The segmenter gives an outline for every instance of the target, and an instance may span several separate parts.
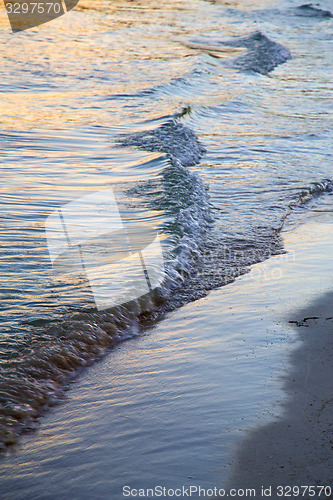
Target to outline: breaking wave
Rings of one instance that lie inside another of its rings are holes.
[[[296,12],[298,16],[299,15],[309,17],[329,18],[333,18],[333,14],[330,11],[322,9],[310,3],[308,4],[304,4],[296,8]]]
[[[282,64],[291,59],[290,51],[278,43],[271,40],[265,35],[259,31],[249,35],[249,36],[228,42],[227,42],[230,46],[239,47],[245,47],[248,49],[246,53],[233,61],[234,66],[243,70],[252,71],[265,75],[266,75],[275,69],[278,65]]]
[[[280,44],[271,40],[259,30],[244,37],[236,37],[232,39],[224,41],[214,41],[214,44],[208,45],[205,40],[201,41],[197,39],[192,42],[187,42],[186,45],[192,48],[196,48],[203,51],[220,52],[224,52],[224,47],[247,48],[246,53],[231,60],[229,64],[232,67],[244,71],[252,71],[260,74],[267,75],[279,65],[284,63],[291,59],[291,54],[289,50]]]

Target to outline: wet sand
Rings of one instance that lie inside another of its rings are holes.
[[[329,213],[319,215],[314,212],[305,225],[298,230],[285,235],[286,247],[297,249],[289,297],[293,296],[302,300],[296,308],[293,303],[281,310],[281,318],[287,330],[291,324],[298,338],[297,347],[289,353],[289,367],[282,379],[283,389],[285,396],[281,404],[282,413],[274,421],[247,431],[247,436],[237,446],[234,456],[232,470],[227,483],[227,488],[256,488],[256,498],[297,498],[333,498],[328,489],[326,493],[317,486],[329,486],[333,494],[333,313],[332,270],[332,219]],[[289,493],[288,486],[315,486],[313,490],[297,497]],[[262,494],[262,486],[266,489],[267,496]],[[297,247],[302,248],[298,253]]]
[[[272,498],[278,498],[278,486],[301,486],[332,485],[333,467],[333,291],[319,298],[306,308],[293,313],[289,321],[293,321],[301,342],[299,347],[291,354],[291,369],[287,375],[284,384],[287,397],[283,405],[284,412],[279,419],[249,433],[248,437],[241,445],[238,451],[234,470],[229,482],[230,487],[254,488],[261,493],[261,487],[272,487]],[[255,498],[266,498],[260,494]],[[318,498],[319,488],[315,497]],[[323,495],[319,498],[327,498]]]

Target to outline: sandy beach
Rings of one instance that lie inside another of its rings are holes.
[[[283,490],[287,498],[287,486],[315,486],[316,498],[330,498],[318,486],[332,486],[333,456],[333,341],[333,320],[332,313],[333,291],[320,297],[304,309],[294,312],[288,321],[293,323],[300,340],[300,345],[290,356],[291,369],[285,377],[283,388],[287,395],[283,407],[283,413],[279,419],[249,433],[239,448],[236,458],[235,468],[229,482],[231,488],[255,488],[257,492],[261,492],[261,488],[272,488],[271,498],[279,498],[278,492]],[[310,498],[310,494],[305,494],[305,498]],[[282,485],[284,490],[276,489]],[[261,494],[258,498],[266,498]]]

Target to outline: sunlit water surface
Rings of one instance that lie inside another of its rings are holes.
[[[86,280],[54,281],[45,238],[45,220],[52,211],[83,195],[111,188],[129,196],[137,218],[159,230],[168,261],[171,287],[162,289],[165,311],[174,309],[241,275],[248,265],[283,251],[278,235],[286,216],[295,227],[306,219],[309,209],[330,207],[332,187],[332,60],[333,20],[327,17],[301,15],[295,1],[281,2],[240,1],[209,3],[201,0],[145,2],[81,1],[75,11],[46,25],[12,35],[3,9],[0,14],[1,40],[1,170],[2,174],[0,255],[2,283],[0,290],[1,328],[1,365],[3,370],[4,442],[8,443],[45,408],[56,401],[69,377],[76,373],[82,357],[87,365],[110,349],[108,340],[92,346],[91,335],[105,335],[105,324],[113,321],[112,313],[98,315]],[[103,365],[112,383],[112,399],[105,398],[113,421],[113,408],[130,404],[129,393],[147,413],[142,430],[156,447],[169,446],[162,431],[173,426],[174,410],[168,410],[169,397],[175,401],[175,415],[187,414],[188,429],[179,428],[180,444],[160,459],[159,468],[174,455],[181,461],[191,441],[197,447],[185,475],[202,466],[200,443],[206,443],[203,413],[191,420],[194,393],[209,415],[211,458],[207,460],[206,481],[221,452],[220,426],[226,429],[230,411],[234,415],[240,403],[252,414],[259,395],[242,383],[241,397],[235,402],[233,380],[261,378],[260,364],[246,363],[237,368],[237,376],[227,358],[216,358],[216,352],[241,352],[243,339],[216,327],[233,321],[233,316],[203,299],[190,330],[193,344],[188,343],[186,322],[164,328],[118,347]],[[247,53],[245,47],[225,46],[221,42],[259,31],[291,52],[291,58],[268,74],[246,70],[233,62]],[[187,386],[188,397],[181,393],[186,362],[168,368],[167,359],[182,356],[205,377],[198,386]],[[149,350],[168,350],[158,377],[160,387],[151,391],[146,367],[150,362]],[[116,321],[118,339],[138,335],[138,320],[133,313]],[[131,445],[131,416],[123,439],[114,445],[128,450],[136,463],[135,438]],[[79,347],[65,336],[74,316],[83,343]],[[91,388],[83,416],[84,426],[93,418]],[[177,370],[178,382],[168,397],[168,370]],[[251,336],[245,309],[241,331]],[[149,417],[157,414],[153,436],[149,430]],[[113,475],[126,474],[125,458]],[[321,1],[321,8],[330,9],[329,1]],[[8,391],[8,379],[13,383],[13,392]],[[151,477],[144,467],[141,476]],[[219,380],[216,397],[215,380]]]

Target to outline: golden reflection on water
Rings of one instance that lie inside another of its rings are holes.
[[[222,87],[219,80],[224,73],[226,82],[235,73],[210,59],[212,73],[216,72],[215,93],[209,88],[205,89],[194,80],[188,88],[184,85],[177,86],[177,80],[196,69],[196,59],[209,56],[184,44],[184,40],[191,34],[188,27],[200,24],[199,36],[210,32],[211,24],[206,15],[207,3],[198,1],[194,10],[192,1],[129,1],[121,0],[114,2],[82,0],[73,11],[53,21],[32,29],[12,35],[0,55],[3,76],[0,109],[4,128],[66,128],[82,124],[109,126],[124,125],[124,112],[126,117],[125,121],[133,119],[129,111],[130,103],[108,99],[113,95],[133,95],[171,82],[164,94],[155,97],[145,118],[154,119],[182,109],[190,99],[192,105],[204,106],[209,98],[210,105],[235,98],[241,91],[240,77],[234,76],[236,84]],[[222,16],[221,23],[217,23],[216,32],[225,38],[232,35]],[[1,8],[0,21],[5,31],[10,29],[5,10]],[[227,57],[233,58],[233,51],[227,51]]]
[[[85,122],[91,124],[115,124],[123,122],[122,111],[105,101],[100,105],[99,100],[115,94],[132,94],[182,76],[184,71],[183,58],[188,56],[191,51],[180,43],[170,43],[170,23],[179,32],[182,22],[174,13],[174,6],[170,8],[169,2],[150,2],[149,5],[127,2],[95,2],[81,2],[77,10],[51,22],[24,32],[10,35],[10,42],[1,48],[0,61],[3,74],[0,110],[4,127],[47,126],[56,128]],[[0,23],[4,31],[11,33],[9,22],[4,7],[0,12]],[[186,16],[190,14],[190,3],[177,2],[177,7]],[[170,101],[182,101],[181,97],[170,97]],[[161,25],[162,31],[156,30],[156,21]],[[147,60],[151,61],[150,65],[139,63]],[[156,11],[160,21],[151,14]],[[93,9],[93,15],[85,13]],[[154,60],[159,66],[157,72]],[[94,88],[90,83],[94,78]],[[166,61],[161,66],[160,61]],[[167,105],[165,111],[170,111]]]

